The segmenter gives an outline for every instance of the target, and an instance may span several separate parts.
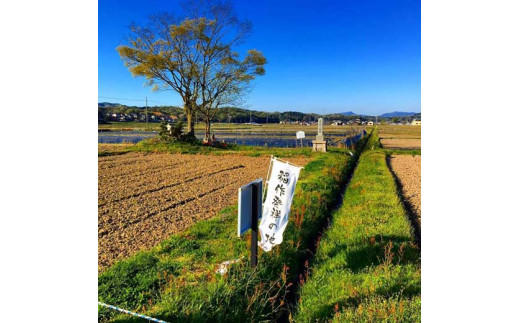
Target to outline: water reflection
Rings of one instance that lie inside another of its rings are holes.
[[[312,141],[315,135],[309,134],[304,140],[297,140],[294,134],[290,133],[254,133],[218,132],[214,134],[217,140],[235,144],[254,146],[281,147],[293,148],[296,147],[312,147]],[[130,131],[115,131],[113,132],[98,132],[98,143],[137,143],[143,140],[152,138],[158,136],[158,132]],[[337,135],[325,136],[330,146],[336,146],[341,143],[350,146],[361,138],[362,134],[360,133],[347,139],[345,135]],[[197,139],[203,139],[204,133],[196,133]]]

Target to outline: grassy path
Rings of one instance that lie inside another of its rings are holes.
[[[406,213],[399,198],[395,182],[386,164],[385,152],[379,148],[377,135],[374,133],[367,145],[367,151],[362,154],[352,180],[347,188],[342,207],[332,215],[332,223],[320,242],[314,262],[311,266],[306,281],[301,288],[299,304],[293,319],[297,322],[331,321],[340,322],[419,322],[421,305],[420,294],[421,286],[420,251],[415,244],[411,226]]]

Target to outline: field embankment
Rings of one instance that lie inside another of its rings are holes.
[[[313,154],[313,160],[302,170],[296,189],[289,224],[284,235],[284,242],[269,253],[260,252],[257,269],[250,269],[248,251],[250,238],[248,234],[241,238],[236,237],[236,206],[225,209],[212,219],[199,221],[182,233],[175,234],[148,251],[142,251],[127,259],[116,262],[99,276],[98,287],[100,301],[141,312],[173,322],[196,321],[214,321],[225,322],[271,320],[278,318],[286,309],[286,295],[293,281],[297,280],[304,260],[308,258],[310,249],[327,219],[341,189],[344,185],[348,173],[352,171],[356,159],[346,154],[344,150],[331,149],[327,154]],[[133,320],[125,316],[116,316],[100,308],[100,320],[122,321]],[[221,263],[229,260],[239,260],[230,266],[223,276],[216,272]]]
[[[421,126],[401,125],[378,125],[378,137],[382,139],[421,139]]]
[[[122,154],[126,153],[127,151],[133,144],[126,143],[116,144],[99,144],[98,142],[98,157],[99,157]]]
[[[374,134],[367,146],[369,148],[363,153],[345,194],[342,206],[333,214],[331,225],[322,238],[314,261],[311,265],[308,278],[301,288],[299,305],[293,318],[297,322],[331,321],[338,322],[420,322],[421,300],[420,296],[421,284],[420,251],[414,243],[412,228],[406,213],[400,201],[394,179],[387,166],[385,152],[378,148],[378,139]]]
[[[152,153],[187,154],[195,155],[199,154],[206,155],[239,155],[253,157],[274,155],[281,158],[304,157],[310,157],[314,155],[311,148],[307,147],[286,149],[287,148],[259,146],[252,146],[229,144],[224,144],[219,147],[207,146],[200,142],[194,143],[176,142],[168,143],[162,142],[157,138],[151,138],[135,144],[98,144],[98,157],[103,157],[127,154],[127,153],[138,152],[147,154]]]
[[[399,125],[378,125],[378,136],[380,139],[380,143],[387,153],[421,155],[421,126]]]
[[[381,143],[384,149],[421,149],[421,139],[381,139]]]

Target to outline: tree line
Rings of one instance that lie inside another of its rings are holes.
[[[375,117],[371,116],[365,116],[334,114],[321,115],[316,113],[304,113],[295,111],[277,112],[273,112],[250,110],[234,107],[222,107],[217,110],[210,120],[213,123],[248,123],[250,122],[263,124],[267,123],[296,122],[312,123],[317,121],[320,117],[324,118],[325,122],[331,122],[337,120],[346,122],[358,119],[361,121],[375,121]],[[147,109],[143,106],[109,105],[99,105],[98,110],[101,119],[108,114],[124,114],[128,115],[135,114],[139,116],[145,115]],[[176,106],[156,106],[147,108],[148,114],[157,113],[168,116],[173,116],[180,121],[187,122],[187,117],[183,108]],[[193,122],[206,122],[203,114],[200,114],[196,111],[193,116]],[[414,117],[403,117],[389,120],[387,121],[397,122],[409,120],[411,121]],[[379,120],[384,120],[380,117]]]

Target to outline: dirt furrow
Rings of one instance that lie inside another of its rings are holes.
[[[100,204],[98,210],[98,253],[99,269],[102,270],[119,259],[129,256],[139,250],[153,247],[171,235],[185,229],[196,222],[216,215],[221,209],[237,202],[237,188],[255,179],[265,177],[268,167],[269,157],[248,157],[236,155],[217,156],[211,155],[196,155],[162,154],[128,156],[126,155],[110,156],[110,161],[115,167],[104,167],[99,169],[98,191]],[[304,166],[310,159],[302,157],[288,159],[293,163]],[[119,159],[124,166],[116,165]],[[101,166],[103,159],[108,157],[99,157]]]

